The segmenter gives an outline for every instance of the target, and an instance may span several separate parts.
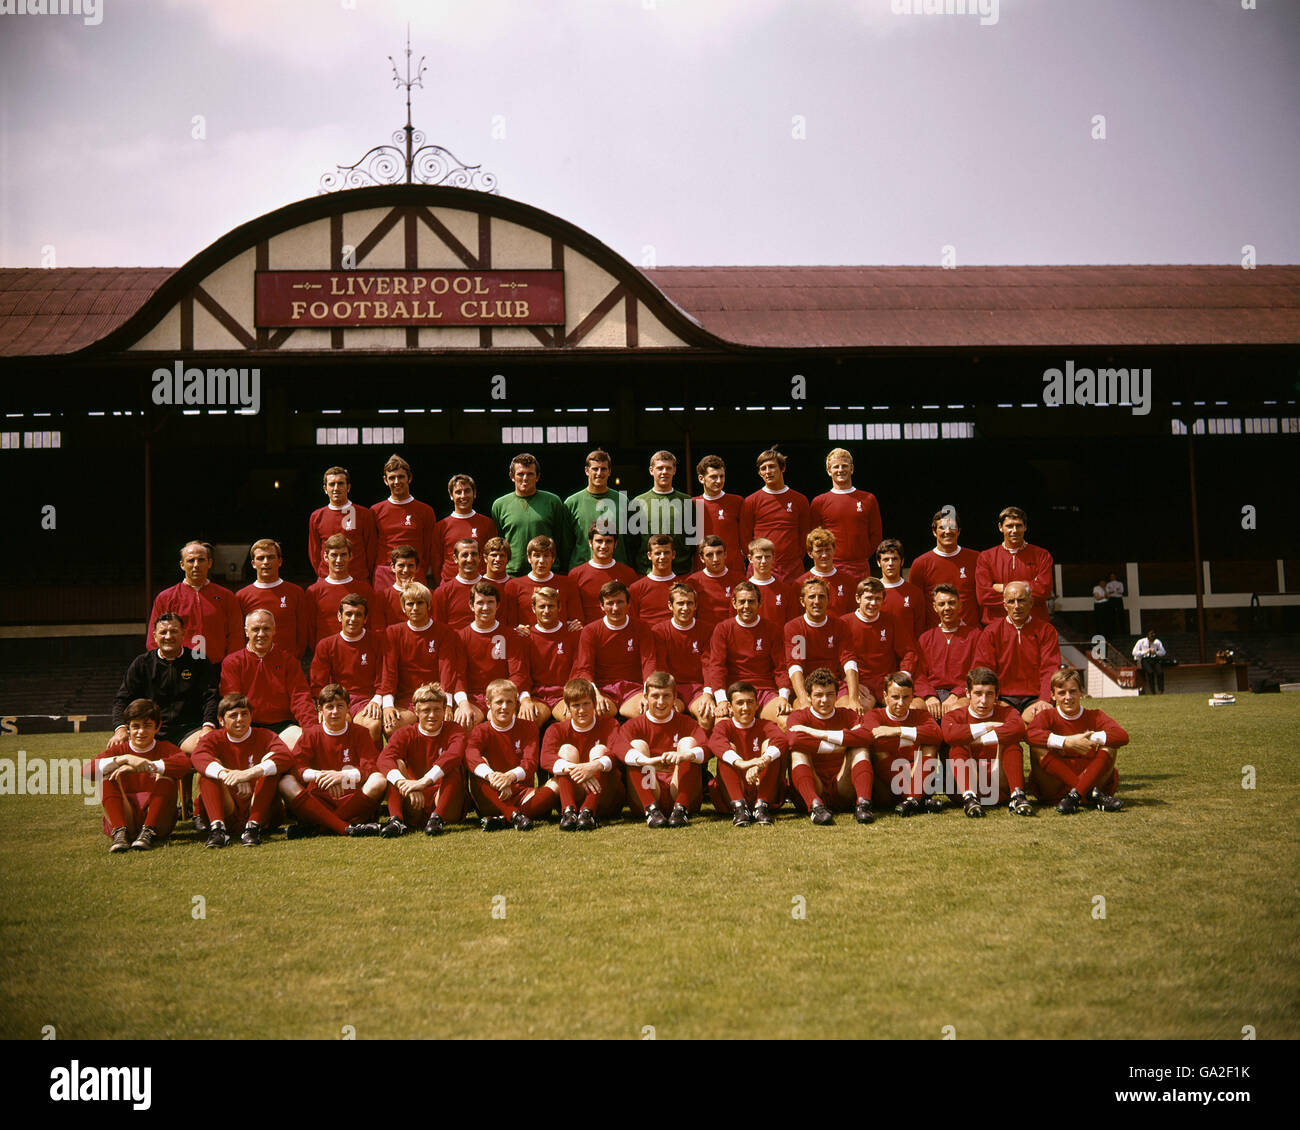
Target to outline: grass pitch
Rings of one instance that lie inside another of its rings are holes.
[[[1300,696],[1243,696],[1236,706],[1211,710],[1199,696],[1111,700],[1103,704],[1134,736],[1119,760],[1124,813],[1014,818],[1003,809],[973,822],[956,810],[904,820],[889,814],[865,829],[842,815],[834,828],[816,828],[786,807],[775,828],[733,829],[725,819],[698,818],[687,830],[653,832],[633,821],[566,836],[551,824],[526,834],[457,827],[434,841],[415,834],[396,841],[320,839],[204,852],[186,826],[164,850],[110,857],[95,809],[75,797],[0,796],[0,1037],[34,1039],[50,1024],[60,1038],[340,1038],[492,1037],[675,1038],[940,1038],[949,1024],[958,1038],[1240,1039],[1249,1024],[1260,1039],[1300,1037],[1297,814],[1300,809]],[[65,757],[97,754],[106,734],[0,738],[0,757]],[[1255,788],[1242,788],[1245,765],[1254,766]]]

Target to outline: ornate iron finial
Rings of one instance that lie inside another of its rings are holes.
[[[423,88],[422,78],[427,68],[423,55],[412,75],[412,55],[409,23],[407,30],[405,78],[399,73],[394,57],[389,56],[395,85],[406,90],[406,125],[392,135],[392,143],[373,147],[354,165],[337,167],[336,171],[322,175],[318,194],[349,188],[400,183],[414,183],[460,187],[494,193],[498,191],[496,175],[481,171],[481,165],[467,166],[445,147],[426,143],[425,133],[412,127],[411,90],[415,85]]]

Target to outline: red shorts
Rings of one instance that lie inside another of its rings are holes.
[[[350,696],[349,707],[351,714],[354,718],[369,705],[373,698],[373,696],[358,695]],[[382,718],[382,707],[380,707],[381,716]]]
[[[534,688],[529,692],[532,698],[544,704],[552,710],[563,700],[563,687],[544,686]]]
[[[700,697],[704,689],[703,684],[691,683],[677,683],[677,692],[687,710],[695,700]]]
[[[627,700],[643,691],[643,684],[627,681],[619,681],[599,687],[600,693],[614,702],[620,708]]]

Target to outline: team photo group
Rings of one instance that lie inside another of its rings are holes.
[[[210,580],[214,548],[200,538],[180,548],[181,581],[155,597],[145,652],[127,668],[114,705],[111,745],[85,768],[98,786],[110,853],[150,850],[188,819],[207,848],[260,845],[270,837],[434,835],[472,818],[486,830],[526,830],[555,813],[561,831],[587,831],[628,814],[654,828],[687,826],[706,803],[737,827],[772,824],[784,810],[828,826],[840,812],[865,825],[887,810],[903,817],[957,808],[974,819],[1003,806],[1010,815],[1120,810],[1116,757],[1129,735],[1101,710],[1083,708],[1084,676],[1064,663],[1047,604],[1054,587],[1052,554],[1027,540],[1028,515],[1011,505],[972,524],[1002,540],[980,551],[961,545],[961,517],[949,506],[932,515],[933,545],[905,564],[903,544],[885,533],[876,496],[855,486],[852,454],[837,447],[825,457],[830,489],[810,499],[785,483],[786,456],[775,447],[756,456],[760,487],[746,496],[726,492],[727,466],[714,454],[695,465],[698,495],[677,490],[677,457],[665,450],[650,456],[650,489],[632,498],[611,485],[612,456],[596,449],[584,459],[585,486],[565,498],[540,488],[540,460],[524,452],[509,461],[510,490],[480,513],[474,479],[453,474],[443,517],[412,494],[412,465],[395,454],[381,468],[388,497],[369,506],[353,501],[349,470],[331,466],[322,477],[327,504],[309,515],[306,552],[318,579],[306,589],[280,576],[286,552],[274,538],[254,540],[248,554],[256,579],[236,593]]]

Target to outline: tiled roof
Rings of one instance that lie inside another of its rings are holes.
[[[0,355],[13,356],[67,354],[92,344],[126,320],[174,272],[174,268],[56,268],[52,269],[0,269]]]
[[[666,267],[644,271],[654,284],[716,336],[749,345],[775,347],[941,346],[946,347],[1085,345],[1294,344],[1300,341],[1300,268],[1288,266],[1245,269],[1229,266],[1065,266],[1061,267],[969,267],[949,270],[933,267]]]
[[[1300,267],[1160,266],[969,267],[802,267],[663,267],[643,272],[649,280],[717,337],[745,346],[799,348],[1300,344]],[[46,356],[72,353],[98,341],[134,313],[175,270],[170,268],[64,268],[60,269],[0,269],[0,356]]]

